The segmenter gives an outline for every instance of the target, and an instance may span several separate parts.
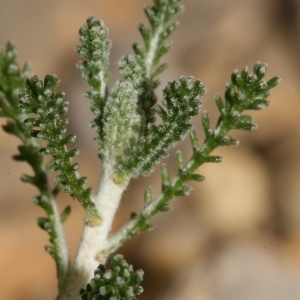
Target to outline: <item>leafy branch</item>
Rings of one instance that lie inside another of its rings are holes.
[[[161,169],[162,183],[162,190],[159,196],[155,199],[152,198],[152,192],[150,187],[146,189],[144,197],[144,209],[140,214],[132,213],[130,221],[107,241],[106,246],[99,255],[105,255],[114,251],[127,240],[136,235],[139,231],[152,229],[152,225],[147,222],[160,211],[166,211],[171,208],[169,201],[173,198],[179,196],[185,196],[189,195],[191,189],[186,183],[189,181],[203,181],[204,177],[194,172],[203,164],[211,162],[217,163],[222,161],[222,158],[218,156],[212,156],[211,152],[217,148],[222,146],[237,145],[238,141],[227,133],[231,130],[236,129],[250,131],[258,128],[253,122],[251,116],[242,114],[246,110],[259,110],[267,107],[270,103],[265,99],[270,95],[270,90],[276,86],[280,80],[278,77],[274,77],[266,82],[262,80],[267,70],[267,64],[256,63],[252,74],[248,74],[248,70],[246,67],[240,74],[237,70],[232,74],[231,83],[226,85],[225,102],[217,94],[214,99],[220,112],[220,116],[215,129],[211,128],[207,112],[203,112],[202,117],[202,124],[206,136],[202,146],[200,146],[194,130],[190,130],[190,138],[193,151],[193,155],[185,165],[181,151],[176,153],[176,157],[178,172],[171,182],[169,171],[167,166],[163,165]]]
[[[214,99],[220,114],[215,128],[211,127],[208,112],[202,112],[202,126],[206,137],[200,146],[195,131],[190,123],[192,118],[200,113],[202,98],[206,90],[201,81],[192,77],[182,77],[168,84],[163,91],[162,104],[157,106],[157,98],[154,92],[160,81],[159,76],[168,66],[160,61],[162,56],[168,52],[172,44],[167,39],[178,26],[176,19],[183,9],[179,0],[154,0],[154,7],[145,6],[145,12],[151,27],[140,24],[139,28],[144,44],[133,44],[134,55],[122,56],[117,65],[122,78],[108,90],[110,75],[108,71],[110,43],[107,29],[103,21],[90,16],[79,32],[81,44],[75,50],[84,58],[76,66],[81,70],[83,79],[90,85],[91,89],[83,94],[92,101],[90,107],[96,118],[90,123],[98,135],[95,139],[99,146],[99,155],[102,160],[102,176],[98,190],[94,195],[91,188],[86,186],[87,178],[78,175],[79,164],[72,162],[72,158],[79,153],[77,149],[69,150],[67,145],[75,141],[75,136],[66,134],[68,121],[65,117],[69,105],[64,100],[64,93],[55,91],[59,82],[55,75],[47,75],[44,81],[35,76],[27,79],[29,69],[27,64],[20,70],[14,46],[10,41],[7,45],[6,53],[0,52],[0,116],[8,119],[7,124],[3,126],[4,130],[20,139],[19,154],[14,156],[16,160],[27,161],[32,168],[33,175],[23,174],[22,180],[36,186],[40,193],[32,200],[46,211],[46,217],[38,217],[38,225],[49,233],[51,245],[45,247],[56,261],[59,286],[58,300],[82,299],[86,300],[125,299],[132,300],[143,291],[139,285],[142,279],[142,271],[135,272],[118,254],[109,261],[110,269],[106,270],[104,265],[108,256],[125,242],[143,230],[148,230],[153,227],[149,222],[157,213],[171,209],[170,200],[177,196],[188,196],[191,190],[188,181],[203,181],[204,177],[196,173],[197,169],[206,162],[222,162],[222,157],[211,155],[215,149],[222,146],[238,145],[238,141],[228,133],[233,129],[250,131],[257,128],[250,116],[243,112],[247,110],[259,110],[267,107],[270,90],[278,84],[279,78],[275,77],[267,81],[263,81],[268,65],[256,63],[250,75],[246,67],[240,74],[237,70],[232,74],[231,83],[226,85],[224,101],[217,94]],[[143,210],[139,213],[132,213],[129,222],[115,234],[109,233],[123,193],[131,178],[150,174],[160,159],[167,156],[167,150],[188,135],[194,152],[186,163],[180,150],[176,154],[177,173],[172,179],[166,164],[161,167],[162,186],[160,194],[154,199],[150,186],[145,190]],[[85,226],[75,259],[70,263],[63,230],[63,224],[71,212],[68,206],[59,214],[54,200],[63,185],[66,192],[79,201],[86,211]],[[58,172],[55,186],[51,187],[48,180],[50,171]],[[53,157],[49,163],[44,163],[43,154]],[[155,124],[156,115],[160,117],[161,123]]]
[[[180,0],[172,0],[168,1],[156,0],[153,7],[145,6],[145,12],[151,26],[149,29],[141,23],[139,27],[144,43],[144,47],[137,44],[132,45],[136,54],[120,58],[118,66],[120,72],[126,83],[117,82],[109,93],[107,89],[107,83],[109,79],[109,75],[107,71],[109,51],[111,43],[108,39],[108,30],[102,21],[92,17],[88,18],[86,24],[81,27],[79,34],[82,45],[76,47],[77,52],[86,60],[77,64],[78,68],[82,71],[83,79],[92,87],[92,91],[84,93],[86,97],[93,100],[91,107],[97,118],[90,124],[100,135],[95,139],[100,148],[99,152],[102,159],[111,165],[115,165],[114,169],[123,169],[118,167],[122,163],[121,157],[129,155],[134,147],[139,147],[144,138],[151,134],[151,126],[155,120],[155,111],[154,106],[157,100],[153,89],[158,86],[159,81],[156,77],[164,71],[167,65],[158,65],[161,57],[171,49],[172,42],[165,41],[177,27],[178,23],[173,20],[182,12],[183,7],[179,4]],[[119,124],[122,119],[118,113],[111,114],[119,109],[121,99],[127,102],[122,106],[130,108],[126,111],[128,119],[133,121]],[[121,174],[118,170],[115,178],[135,176],[139,174]],[[112,148],[122,149],[113,154]],[[124,95],[120,95],[124,89]]]
[[[163,97],[162,101],[163,107],[158,105],[154,108],[163,121],[163,125],[155,125],[151,122],[148,126],[150,136],[149,140],[145,138],[141,139],[139,147],[133,148],[131,156],[127,158],[126,157],[120,167],[120,171],[126,173],[130,173],[134,176],[141,175],[147,175],[153,171],[154,165],[158,162],[161,157],[167,157],[166,149],[174,145],[185,137],[191,128],[190,121],[192,116],[199,114],[201,107],[201,98],[205,92],[205,88],[202,82],[191,77],[187,78],[181,77],[180,79],[168,84],[167,85],[163,92]]]
[[[93,91],[86,91],[83,95],[87,98],[93,100],[90,106],[90,110],[95,114],[96,118],[91,122],[91,126],[98,132],[100,137],[102,135],[103,121],[103,112],[107,95],[107,84],[110,78],[110,74],[107,70],[109,63],[109,53],[111,46],[111,42],[108,38],[108,30],[103,21],[90,16],[86,23],[80,28],[79,35],[82,45],[77,45],[76,50],[85,60],[77,63],[77,67],[81,70],[83,79],[92,87]]]
[[[157,87],[160,83],[159,79],[154,79],[167,68],[167,64],[163,64],[159,65],[159,62],[162,56],[170,50],[172,46],[172,42],[166,40],[177,28],[179,24],[178,20],[173,22],[183,10],[183,6],[179,4],[181,0],[171,0],[167,1],[161,0],[154,0],[154,7],[145,6],[144,11],[150,24],[150,28],[141,23],[139,26],[139,30],[142,36],[144,43],[144,47],[136,43],[133,46],[135,54],[141,57],[145,63],[147,77],[153,80],[153,86]]]
[[[37,221],[39,226],[49,234],[52,245],[47,245],[45,248],[55,260],[57,268],[57,272],[60,288],[65,282],[68,265],[68,251],[65,240],[62,224],[66,219],[70,212],[70,207],[66,207],[63,212],[59,215],[54,200],[60,189],[60,184],[56,185],[56,187],[52,189],[49,184],[48,177],[49,170],[43,166],[43,158],[40,152],[41,144],[41,140],[32,137],[29,124],[25,125],[25,120],[29,118],[30,114],[23,112],[19,106],[19,99],[18,95],[21,90],[25,88],[25,80],[28,75],[29,70],[29,66],[25,65],[21,71],[18,65],[16,51],[13,42],[8,42],[6,48],[6,53],[0,51],[0,116],[8,119],[7,123],[2,127],[6,132],[15,136],[20,139],[22,145],[18,146],[19,154],[12,157],[18,161],[26,161],[31,167],[33,171],[33,175],[24,174],[22,177],[22,182],[27,182],[33,185],[39,190],[40,194],[33,198],[33,202],[45,210],[47,217],[40,217]]]
[[[68,121],[61,118],[68,112],[68,103],[64,101],[64,93],[55,93],[55,89],[58,85],[59,81],[55,75],[47,75],[43,82],[34,76],[26,80],[26,90],[19,92],[20,101],[20,105],[26,113],[35,114],[35,116],[26,119],[25,123],[29,128],[32,136],[48,142],[47,146],[40,149],[40,154],[45,155],[51,155],[53,159],[47,166],[48,170],[56,171],[60,174],[56,177],[56,181],[65,186],[65,192],[69,194],[80,202],[87,211],[86,222],[94,226],[99,223],[101,219],[95,207],[95,203],[91,200],[92,188],[84,188],[88,178],[78,176],[77,171],[79,168],[79,164],[70,162],[72,158],[80,152],[76,149],[68,150],[66,146],[69,143],[74,142],[76,137],[73,135],[65,135],[67,128]]]

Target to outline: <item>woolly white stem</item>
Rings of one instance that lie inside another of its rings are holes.
[[[149,50],[146,54],[145,61],[145,62],[148,78],[149,76],[150,78],[153,65],[154,58],[156,53],[159,41],[159,37],[164,28],[161,24],[154,33],[154,34],[151,40]]]
[[[98,226],[92,227],[85,225],[82,237],[74,263],[69,272],[69,277],[66,289],[61,294],[58,299],[61,300],[75,300],[80,299],[79,294],[80,288],[85,288],[86,285],[94,275],[94,271],[100,263],[105,263],[106,258],[100,259],[97,255],[103,248],[106,243],[107,238],[112,225],[113,220],[121,199],[122,194],[127,186],[114,183],[112,176],[112,171],[109,165],[103,166],[103,172],[98,194],[96,196],[94,200],[97,209],[102,218],[102,223]]]
[[[65,238],[63,226],[57,209],[56,203],[54,199],[50,199],[50,204],[52,207],[53,215],[49,216],[49,220],[54,224],[54,230],[56,234],[55,244],[58,246],[58,261],[57,259],[58,276],[59,286],[63,286],[65,280],[67,275],[68,268],[69,262],[69,258],[68,249]]]

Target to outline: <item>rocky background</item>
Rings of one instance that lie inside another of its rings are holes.
[[[235,133],[241,142],[240,146],[220,149],[215,153],[224,157],[224,162],[217,165],[206,165],[198,171],[206,177],[206,181],[194,186],[193,194],[186,199],[174,199],[174,210],[154,218],[155,231],[142,234],[125,245],[120,251],[134,266],[145,270],[144,293],[140,300],[243,300],[300,300],[300,59],[300,2],[296,0],[209,0],[183,0],[186,10],[180,18],[181,26],[172,37],[176,44],[166,59],[170,66],[163,78],[163,84],[184,75],[192,75],[201,79],[208,89],[202,106],[210,112],[213,122],[218,118],[213,99],[215,92],[223,96],[225,83],[230,80],[230,73],[247,65],[251,68],[257,60],[270,63],[267,78],[278,75],[284,80],[272,91],[270,108],[253,114],[260,128],[257,132]],[[70,102],[70,132],[77,134],[76,147],[80,148],[81,175],[88,175],[90,185],[97,187],[101,166],[97,158],[97,148],[91,140],[95,134],[89,129],[88,122],[91,116],[88,110],[88,102],[81,94],[86,88],[74,63],[79,59],[73,48],[78,42],[78,29],[88,16],[93,15],[103,19],[109,28],[113,43],[110,67],[116,81],[116,62],[121,55],[131,53],[131,42],[141,41],[136,25],[145,19],[141,7],[151,1],[131,0],[69,0],[59,1],[25,0],[0,0],[0,43],[3,47],[9,38],[16,41],[21,63],[32,61],[32,72],[42,78],[49,73],[56,73],[62,81],[60,88],[67,92],[66,100]],[[36,226],[35,219],[44,213],[29,201],[36,192],[34,188],[19,181],[21,173],[31,173],[26,164],[14,162],[10,159],[15,152],[19,141],[0,130],[0,300],[54,300],[57,292],[53,259],[42,249],[48,242],[48,236]],[[130,211],[141,209],[143,190],[150,183],[157,193],[160,187],[159,167],[156,172],[148,178],[133,181],[125,194],[115,224],[116,228],[127,221]],[[65,226],[72,254],[81,233],[83,214],[81,207],[70,198],[62,195],[59,200],[59,206],[71,205],[73,211]],[[179,145],[187,158],[191,152],[188,140]],[[199,119],[195,119],[194,124],[198,131],[199,139],[204,138]],[[165,162],[173,165],[175,149],[171,149],[170,156]]]

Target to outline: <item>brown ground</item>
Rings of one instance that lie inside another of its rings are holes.
[[[226,300],[267,300],[300,299],[300,98],[300,62],[299,58],[300,38],[300,6],[296,0],[209,1],[185,0],[185,13],[181,17],[181,26],[173,36],[176,45],[167,58],[171,65],[163,77],[163,81],[173,80],[182,75],[193,75],[201,79],[208,89],[203,106],[210,111],[212,121],[217,118],[213,97],[216,92],[223,95],[224,87],[234,69],[252,65],[258,60],[269,63],[268,78],[278,74],[283,80],[270,97],[272,104],[267,110],[253,114],[260,129],[256,132],[248,133],[238,132],[234,135],[242,141],[239,147],[224,148],[215,152],[225,158],[222,164],[204,166],[199,172],[207,177],[205,183],[194,185],[194,191],[188,199],[175,199],[173,211],[157,217],[153,222],[157,228],[149,233],[144,233],[127,244],[121,251],[136,268],[142,268],[146,271],[143,300]],[[49,73],[56,73],[62,80],[61,88],[67,92],[67,99],[70,103],[70,132],[78,134],[77,145],[80,149],[81,174],[89,176],[89,183],[96,188],[101,167],[92,160],[96,159],[96,147],[91,140],[94,135],[87,125],[90,115],[81,93],[87,87],[81,84],[79,71],[74,66],[78,58],[73,47],[78,43],[77,30],[90,14],[102,18],[110,29],[110,36],[113,41],[111,71],[115,74],[115,63],[122,54],[131,53],[130,44],[140,38],[135,25],[144,18],[141,10],[142,4],[151,2],[132,0],[108,0],[90,1],[68,0],[61,1],[13,0],[1,0],[0,13],[0,44],[4,45],[7,40],[13,38],[17,43],[21,62],[29,60],[33,63],[32,72],[42,77]],[[37,193],[32,187],[18,182],[22,173],[30,172],[25,164],[13,162],[10,158],[15,153],[18,141],[1,131],[0,160],[0,300],[54,300],[56,293],[55,269],[52,259],[42,248],[48,241],[48,236],[35,225],[35,218],[42,215],[41,210],[30,203],[30,197]],[[158,193],[160,184],[159,171],[148,178],[133,182],[126,193],[116,223],[116,227],[125,222],[131,209],[140,210],[143,190],[149,183]],[[67,203],[72,205],[73,213],[66,225],[70,246],[73,252],[81,231],[83,212],[77,203],[67,197],[61,197],[61,207]],[[190,154],[190,149],[187,141],[179,145],[187,158]],[[197,118],[194,122],[201,139],[203,135]],[[175,152],[173,148],[167,163],[172,162]]]

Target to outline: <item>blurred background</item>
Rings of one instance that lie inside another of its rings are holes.
[[[180,28],[171,36],[176,44],[164,60],[169,62],[169,69],[164,73],[162,85],[183,75],[192,75],[202,80],[208,89],[203,101],[203,108],[209,111],[212,121],[216,121],[218,116],[213,99],[215,92],[223,96],[225,84],[234,70],[252,66],[258,60],[269,64],[267,79],[277,75],[283,79],[280,85],[274,89],[270,97],[272,104],[267,110],[252,113],[260,129],[255,132],[232,132],[241,141],[240,146],[218,149],[215,154],[223,156],[225,162],[203,166],[198,172],[207,178],[203,183],[195,185],[190,198],[173,200],[174,210],[157,216],[152,222],[155,226],[155,231],[143,233],[126,244],[119,252],[137,268],[145,270],[144,292],[139,300],[241,300],[296,300],[300,299],[300,179],[300,58],[300,0],[209,0],[182,0],[186,10],[180,17]],[[97,158],[97,146],[91,141],[95,134],[88,126],[91,115],[88,110],[88,102],[81,94],[87,88],[74,64],[80,59],[73,48],[78,42],[78,29],[90,14],[103,19],[110,30],[112,45],[110,72],[114,75],[111,83],[117,80],[116,63],[121,55],[132,53],[131,43],[141,41],[137,28],[139,22],[147,22],[141,8],[152,1],[130,0],[68,0],[60,1],[22,0],[0,0],[0,44],[4,47],[7,40],[12,39],[16,42],[21,64],[29,60],[32,64],[32,73],[42,78],[47,74],[56,73],[61,80],[59,88],[67,93],[66,100],[70,102],[70,132],[77,135],[76,147],[81,151],[77,160],[81,165],[80,174],[88,176],[90,185],[96,189],[101,171],[101,165]],[[0,300],[54,300],[57,292],[54,261],[42,248],[48,243],[48,235],[36,226],[35,219],[44,213],[30,202],[30,198],[38,193],[35,189],[19,180],[22,174],[31,172],[27,165],[12,161],[11,156],[16,153],[20,141],[0,131]],[[133,181],[125,194],[116,219],[115,229],[127,221],[132,210],[140,211],[141,207],[144,188],[151,184],[155,193],[159,193],[160,185],[159,166],[156,172],[148,177]],[[59,206],[72,205],[72,214],[65,225],[72,256],[81,233],[83,214],[80,205],[67,196],[60,195]],[[175,149],[171,149],[169,158],[164,161],[175,175],[174,160]],[[178,145],[188,160],[191,152],[187,139]],[[199,117],[193,121],[200,140],[204,140]]]

